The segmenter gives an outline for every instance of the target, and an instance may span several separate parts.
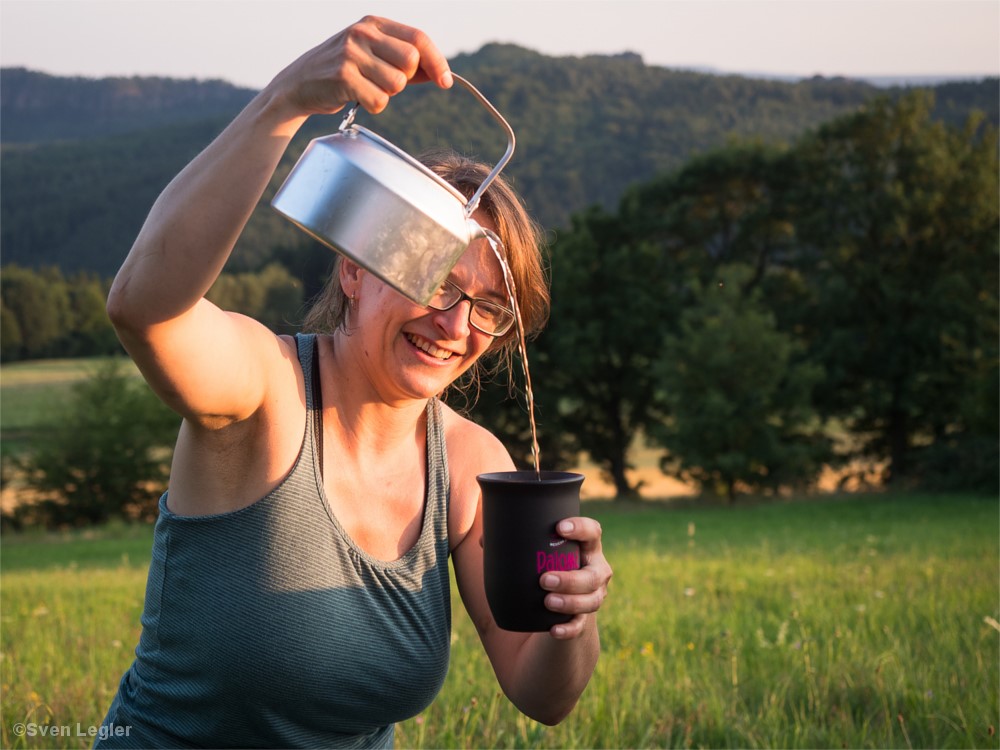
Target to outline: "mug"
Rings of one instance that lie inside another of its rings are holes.
[[[497,625],[504,630],[524,632],[543,632],[558,624],[568,622],[573,616],[548,610],[543,603],[547,592],[540,585],[541,576],[547,571],[576,570],[581,566],[579,543],[558,536],[555,524],[566,518],[580,514],[580,488],[584,479],[583,475],[569,472],[525,470],[482,474],[477,477],[483,495],[483,526],[484,580],[487,599]]]

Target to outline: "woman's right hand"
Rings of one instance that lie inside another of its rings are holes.
[[[269,395],[278,392],[275,382],[288,376],[295,346],[287,340],[276,347],[274,333],[256,321],[225,312],[203,298],[225,265],[236,242],[269,183],[290,139],[311,114],[332,113],[357,100],[373,114],[385,108],[390,97],[411,82],[430,80],[445,88],[452,83],[447,61],[424,32],[383,18],[367,17],[304,54],[287,67],[165,189],[153,207],[113,285],[107,309],[124,345],[158,395],[193,425],[213,429],[244,420],[272,403]]]
[[[306,115],[335,113],[349,103],[358,102],[367,111],[375,115],[385,109],[391,96],[400,93],[409,83],[432,81],[442,88],[449,88],[452,84],[450,68],[443,54],[423,31],[385,18],[367,16],[303,55],[275,77],[268,87],[278,90],[295,112]]]

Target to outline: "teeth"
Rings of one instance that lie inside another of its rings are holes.
[[[407,339],[413,344],[429,355],[439,359],[445,360],[451,357],[452,352],[438,347],[425,339],[416,336],[411,334],[407,334]]]

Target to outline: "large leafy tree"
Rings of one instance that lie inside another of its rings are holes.
[[[695,303],[683,312],[677,334],[669,336],[655,371],[661,385],[660,399],[661,413],[669,415],[650,427],[650,436],[670,452],[663,462],[664,470],[732,500],[739,490],[774,490],[789,486],[806,486],[815,479],[829,446],[811,404],[812,390],[822,377],[822,369],[803,360],[804,348],[788,334],[777,330],[775,316],[766,308],[760,288],[752,285],[754,269],[740,264],[719,268],[716,282],[695,288]]]
[[[692,280],[709,283],[721,264],[739,263],[751,266],[753,273],[747,284],[752,286],[774,280],[766,275],[791,253],[792,230],[784,204],[786,174],[782,170],[784,150],[755,142],[731,145],[691,159],[681,170],[664,174],[629,191],[623,199],[621,210],[626,224],[633,233],[657,245],[671,269],[670,282],[678,305],[687,303],[683,291]]]
[[[671,453],[662,462],[669,472],[732,496],[737,486],[767,488],[806,481],[805,473],[816,470],[817,440],[804,434],[806,402],[816,369],[779,372],[781,367],[791,367],[792,351],[800,359],[794,322],[797,302],[803,295],[803,282],[788,262],[795,252],[793,228],[786,203],[789,175],[784,168],[785,149],[758,143],[736,143],[693,159],[682,169],[635,188],[622,203],[633,231],[658,247],[668,267],[671,331],[657,363],[657,394],[644,424],[646,433]],[[740,372],[756,363],[771,369],[755,381]],[[800,441],[801,455],[787,442],[794,436]],[[728,321],[724,330],[716,328],[722,320]]]
[[[887,462],[888,481],[920,477],[922,455],[928,447],[947,448],[959,458],[963,437],[981,444],[984,434],[993,442],[986,454],[995,465],[998,259],[998,171],[996,130],[974,120],[962,131],[931,121],[932,97],[918,92],[896,102],[879,101],[856,115],[833,122],[799,144],[790,155],[788,169],[796,171],[796,230],[800,261],[815,296],[801,318],[812,338],[812,356],[824,365],[828,376],[817,394],[825,413],[839,416],[856,438],[858,455]]]
[[[645,419],[656,386],[650,367],[658,356],[668,324],[670,299],[664,259],[654,244],[637,240],[623,219],[596,207],[575,217],[571,230],[559,236],[552,246],[552,312],[549,326],[538,341],[544,364],[543,389],[557,428],[574,437],[576,446],[587,453],[614,485],[618,498],[636,496],[639,487],[629,479],[629,451]]]

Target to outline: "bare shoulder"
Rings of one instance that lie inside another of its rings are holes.
[[[478,511],[480,491],[476,477],[481,473],[512,470],[515,466],[508,452],[500,440],[488,430],[456,412],[447,405],[443,405],[444,423],[451,487],[450,495],[449,532],[452,548],[458,545],[472,526]]]
[[[298,338],[286,335],[274,336],[274,350],[268,355],[268,396],[261,408],[260,417],[263,423],[272,426],[282,433],[289,429],[294,436],[296,430],[301,428],[301,417],[305,408],[305,377],[298,356]]]
[[[444,425],[450,463],[455,463],[453,474],[464,469],[474,470],[476,472],[505,470],[511,460],[507,451],[500,440],[487,429],[458,413],[443,403]]]

